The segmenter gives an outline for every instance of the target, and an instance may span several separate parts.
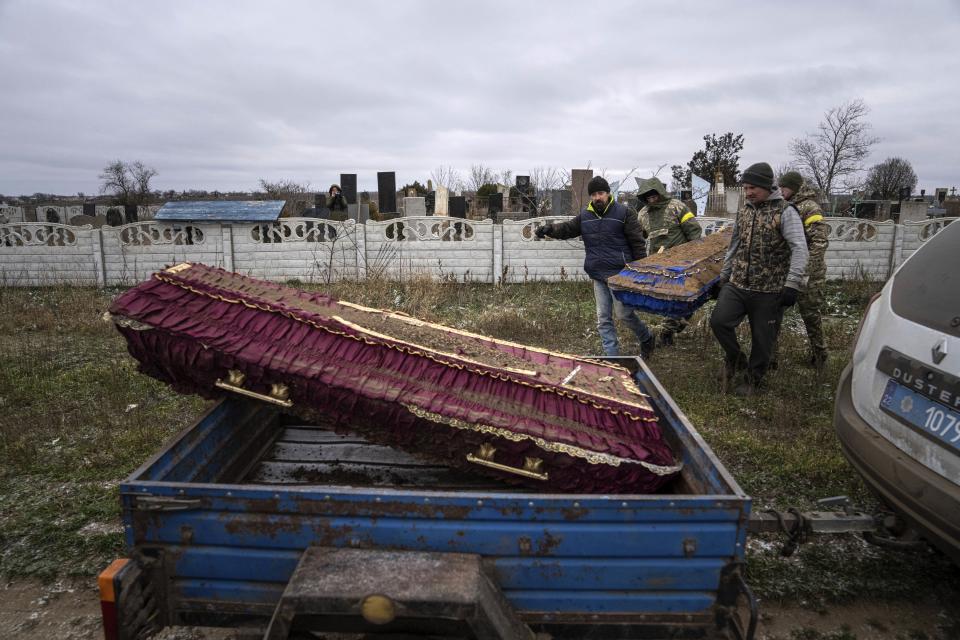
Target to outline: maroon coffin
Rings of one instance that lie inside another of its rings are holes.
[[[234,392],[283,405],[287,412],[437,461],[487,473],[540,490],[612,493],[644,493],[656,491],[681,469],[661,432],[655,412],[626,369],[473,334],[388,311],[363,307],[324,295],[266,282],[200,264],[184,263],[165,270],[121,295],[111,306],[111,315],[142,371],[184,392],[211,398]]]

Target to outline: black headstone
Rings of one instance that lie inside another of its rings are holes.
[[[377,176],[378,184],[378,199],[379,211],[385,213],[397,212],[396,191],[396,181],[395,172],[378,172]]]
[[[516,190],[522,194],[527,194],[529,190],[530,186],[530,176],[522,176],[518,175],[516,178]]]
[[[436,191],[429,191],[425,196],[425,207],[427,215],[434,215],[435,211],[436,197]]]
[[[96,217],[96,203],[85,203],[81,206],[83,206],[82,214],[87,216],[91,216]]]
[[[340,182],[341,190],[348,204],[357,204],[357,174],[340,174]]]
[[[314,195],[314,208],[319,209],[325,207],[326,197],[323,193],[318,193]]]
[[[125,220],[127,224],[138,222],[138,207],[135,205],[124,205],[124,214]]]
[[[109,226],[120,226],[124,224],[123,214],[121,212],[118,207],[112,207],[108,209],[106,216],[106,221]]]
[[[450,196],[448,204],[449,217],[466,218],[466,196]]]
[[[492,216],[503,211],[503,193],[496,193],[488,195],[488,213]]]

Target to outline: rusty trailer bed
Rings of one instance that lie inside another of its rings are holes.
[[[272,406],[235,398],[224,399],[120,484],[127,545],[148,588],[150,606],[155,608],[155,624],[261,624],[270,617],[306,548],[321,547],[477,554],[519,616],[533,627],[572,637],[656,637],[655,629],[670,637],[709,637],[717,633],[743,634],[732,613],[744,586],[740,574],[751,502],[649,371],[642,364],[636,379],[650,396],[675,449],[683,453],[684,470],[664,493],[629,495],[555,494],[537,493],[416,459],[410,455],[289,418]]]

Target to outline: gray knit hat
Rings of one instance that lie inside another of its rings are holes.
[[[779,186],[782,188],[786,188],[790,189],[795,193],[800,190],[803,185],[803,178],[797,171],[788,171],[782,175],[778,182]]]
[[[741,180],[743,184],[756,186],[768,190],[772,190],[774,183],[774,174],[770,164],[763,162],[750,165],[743,174]]]

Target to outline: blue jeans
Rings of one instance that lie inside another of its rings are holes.
[[[592,278],[596,303],[598,332],[601,339],[604,355],[613,356],[621,355],[614,320],[614,316],[625,323],[635,334],[641,343],[645,342],[652,337],[648,327],[635,313],[635,308],[626,306],[613,296],[610,289],[606,283]]]

